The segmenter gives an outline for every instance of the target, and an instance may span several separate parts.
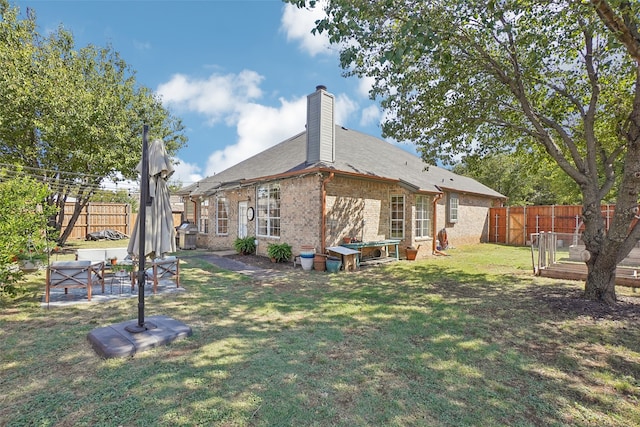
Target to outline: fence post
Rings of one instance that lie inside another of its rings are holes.
[[[87,235],[92,232],[90,230],[91,222],[91,213],[90,215],[91,202],[88,202],[85,208],[86,210],[86,235]]]

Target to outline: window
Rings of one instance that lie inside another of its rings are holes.
[[[196,204],[192,199],[188,198],[184,200],[184,205],[185,209],[184,216],[186,220],[192,223],[196,223]]]
[[[391,218],[390,231],[390,238],[404,238],[404,195],[392,195],[391,198],[390,214]]]
[[[262,186],[257,189],[257,204],[256,208],[257,226],[257,235],[269,237],[280,237],[280,187],[278,183]]]
[[[198,218],[199,220],[199,224],[198,231],[201,233],[208,234],[209,230],[209,199],[203,199],[200,204],[199,209],[200,210]]]
[[[449,223],[454,223],[458,222],[458,210],[459,202],[457,193],[449,193],[448,198],[448,202],[447,206],[448,210],[447,218]]]
[[[424,196],[417,196],[415,204],[415,238],[425,238],[430,236],[432,216],[432,209],[431,198]]]
[[[226,197],[218,197],[216,200],[216,235],[228,235],[228,225],[229,221],[228,212],[228,203]]]

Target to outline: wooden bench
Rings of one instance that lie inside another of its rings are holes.
[[[358,257],[360,253],[359,251],[342,246],[335,246],[333,247],[327,247],[326,250],[333,253],[340,255],[342,259],[342,264],[345,271],[355,271],[358,267],[359,262]]]

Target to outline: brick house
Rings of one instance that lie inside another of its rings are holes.
[[[420,158],[383,140],[334,124],[334,97],[319,85],[316,91],[308,96],[306,130],[213,176],[208,177],[179,191],[184,200],[185,219],[198,225],[197,246],[215,250],[232,248],[236,237],[256,236],[258,254],[266,255],[267,245],[272,242],[289,243],[297,254],[303,245],[315,246],[317,252],[323,252],[326,247],[339,245],[346,236],[365,241],[400,239],[401,256],[407,246],[420,247],[418,257],[433,253],[437,231],[445,227],[451,244],[477,243],[488,239],[488,207],[501,204],[505,196],[472,179],[458,175],[439,167],[425,165]]]

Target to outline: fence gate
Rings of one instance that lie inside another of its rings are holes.
[[[525,215],[524,210],[519,209],[516,211],[509,211],[508,222],[508,244],[516,246],[522,246],[526,244],[525,227],[525,223],[526,219]]]

